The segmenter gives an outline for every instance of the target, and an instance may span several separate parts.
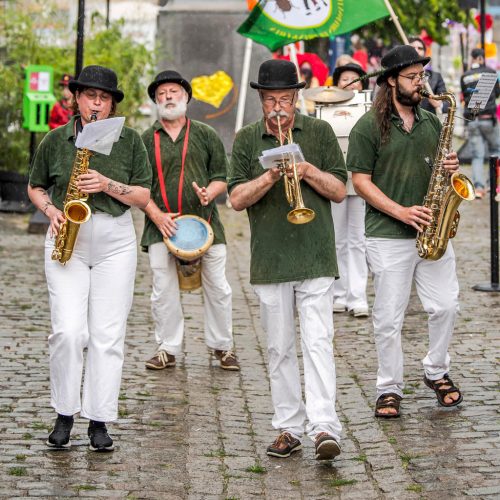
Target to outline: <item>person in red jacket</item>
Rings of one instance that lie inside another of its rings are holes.
[[[62,98],[53,105],[48,124],[51,130],[68,123],[73,114],[72,105],[72,94],[68,87],[69,81],[74,78],[68,74],[64,74],[59,84],[62,89]]]

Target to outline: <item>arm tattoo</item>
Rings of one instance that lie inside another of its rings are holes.
[[[43,204],[41,208],[41,211],[46,215],[47,210],[49,206],[54,206],[47,192],[44,188],[40,187],[38,187],[34,189],[42,193],[44,200],[43,199]]]
[[[47,200],[46,202],[45,200],[42,210],[45,215],[47,215],[47,211],[49,206],[54,206],[54,204],[49,200]]]
[[[107,187],[107,191],[120,195],[126,195],[131,193],[132,191],[131,187],[114,181],[110,181]]]

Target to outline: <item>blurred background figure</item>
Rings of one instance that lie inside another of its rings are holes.
[[[52,108],[48,124],[50,129],[54,129],[69,122],[69,121],[73,115],[73,96],[68,86],[69,81],[73,79],[72,75],[64,74],[63,75],[59,83],[61,90],[62,96],[60,100],[56,102]]]
[[[356,317],[368,317],[368,308],[366,291],[368,272],[365,250],[364,221],[365,213],[365,201],[355,193],[352,182],[352,174],[348,171],[347,196],[341,203],[331,203],[335,232],[335,242],[339,268],[340,279],[334,283],[334,300],[333,309],[334,313],[341,313],[347,310]],[[368,86],[368,80],[358,81],[349,85],[353,81],[366,74],[360,66],[353,62],[335,68],[332,77],[333,85],[342,88],[358,91],[366,90]],[[351,120],[350,128],[357,122],[355,117],[339,115],[339,120]],[[347,147],[343,147],[342,139],[338,138],[343,151],[347,152]]]
[[[353,63],[358,65],[359,67],[359,63],[353,59],[351,55],[347,54],[342,54],[340,55],[339,55],[335,62],[335,64],[334,69],[338,67]],[[333,84],[333,79],[331,74],[327,79],[325,83],[326,86],[332,86]]]
[[[443,79],[441,73],[438,72],[426,67],[425,70],[429,78],[428,83],[434,95],[440,94],[446,91],[446,87]],[[441,112],[446,113],[448,109],[449,105],[447,102],[430,99],[423,99],[420,104],[420,107],[434,114],[441,113]],[[426,46],[421,37],[408,37],[409,45],[415,48],[420,57],[426,56]]]
[[[303,61],[300,67],[300,73],[302,78],[306,83],[305,89],[319,87],[320,85],[318,78],[313,74],[313,70],[310,61]],[[305,99],[306,109],[308,114],[312,116],[315,114],[315,104],[313,101]],[[299,110],[301,104],[299,99],[296,106]]]
[[[368,58],[369,60],[368,51],[363,40],[358,37],[355,40],[353,35],[353,49],[354,49],[352,57],[362,67],[364,71],[367,71],[368,65]]]
[[[466,125],[468,132],[468,138],[471,149],[472,175],[476,193],[476,198],[481,199],[486,192],[486,185],[484,167],[485,147],[488,143],[490,155],[500,155],[500,139],[496,110],[496,99],[500,94],[500,87],[497,80],[484,109],[475,114],[467,107],[478,81],[484,73],[496,73],[495,70],[485,65],[485,52],[479,48],[474,48],[471,53],[471,62],[470,69],[461,76],[461,86],[464,109],[464,116],[467,120]]]

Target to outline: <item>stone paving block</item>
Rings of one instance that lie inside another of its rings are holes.
[[[140,253],[134,302],[130,316],[120,404],[121,418],[109,428],[117,443],[115,453],[105,458],[87,451],[86,421],[77,419],[71,452],[58,455],[47,451],[43,443],[55,417],[49,406],[47,335],[51,329],[42,259],[43,235],[27,235],[23,216],[0,214],[2,272],[0,276],[0,372],[0,428],[3,437],[0,447],[0,498],[85,496],[89,497],[115,497],[180,499],[185,498],[333,498],[462,498],[466,495],[488,498],[499,496],[498,422],[497,363],[499,311],[498,296],[471,291],[471,281],[486,281],[488,274],[488,207],[484,201],[464,205],[459,231],[453,242],[461,290],[461,310],[450,352],[452,359],[451,377],[464,390],[464,403],[451,412],[439,407],[432,392],[423,385],[421,359],[426,355],[426,317],[413,289],[403,329],[406,392],[400,421],[380,422],[373,418],[377,364],[371,320],[358,320],[346,314],[335,315],[335,355],[338,390],[337,412],[343,424],[341,457],[328,464],[315,462],[312,442],[304,436],[304,450],[285,460],[267,458],[265,448],[278,435],[271,425],[273,410],[269,391],[266,338],[260,325],[258,302],[248,282],[248,222],[247,215],[220,208],[229,243],[227,274],[233,290],[233,324],[236,350],[243,368],[237,373],[224,373],[205,346],[203,336],[203,298],[199,292],[182,295],[186,320],[185,346],[175,369],[155,373],[144,369],[144,362],[156,350],[149,302],[151,278],[146,255]],[[260,464],[267,471],[260,475],[244,469]],[[144,216],[133,210],[138,233]],[[99,485],[97,490],[74,489],[77,485]],[[373,302],[373,290],[370,282],[368,297]],[[8,474],[14,466],[17,472],[25,477]],[[357,483],[339,485],[338,479]]]

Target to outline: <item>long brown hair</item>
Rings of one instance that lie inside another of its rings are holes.
[[[391,120],[391,116],[393,113],[392,87],[385,81],[380,84],[378,92],[377,92],[373,103],[373,107],[377,124],[381,134],[381,144],[387,143],[390,137]]]

